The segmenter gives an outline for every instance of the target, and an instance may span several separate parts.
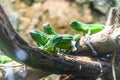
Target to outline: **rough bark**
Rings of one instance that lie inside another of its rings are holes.
[[[38,48],[35,48],[31,46],[27,43],[16,33],[8,19],[3,10],[1,6],[0,7],[0,47],[1,49],[5,54],[6,55],[17,61],[25,64],[31,67],[44,70],[52,73],[63,74],[70,74],[79,76],[84,77],[97,77],[100,73],[100,63],[96,60],[98,59],[90,57],[84,56],[75,56],[67,55],[63,56],[54,54],[55,53],[50,53],[42,50]],[[114,51],[117,48],[119,48],[119,44],[117,47],[116,44],[116,40],[118,40],[117,42],[119,42],[119,33],[120,29],[115,30],[111,27],[109,32],[104,31],[107,29],[108,30],[106,26],[106,29],[103,31],[97,34],[94,35],[89,36],[88,40],[89,39],[96,51],[97,51],[100,53],[106,53]],[[106,61],[101,61],[101,64],[103,68],[103,74],[105,74],[109,72],[111,67],[110,63]],[[91,53],[89,48],[82,42],[79,43],[83,43],[81,49],[81,44],[80,47],[79,52],[85,53],[86,54],[89,50],[89,53]],[[114,12],[112,8],[111,14],[112,13]],[[106,32],[106,35],[102,34],[105,32]],[[22,56],[23,55],[22,59],[20,56]],[[81,38],[80,42],[82,40]],[[112,26],[114,25],[109,25]],[[97,39],[96,36],[96,35],[97,35]],[[106,48],[101,48],[104,47]],[[115,8],[114,10],[116,10]]]
[[[119,34],[120,29],[119,28],[115,28],[114,25],[115,20],[116,16],[117,9],[115,8],[111,8],[110,13],[108,19],[106,23],[106,25],[105,29],[101,31],[86,38],[85,39],[84,37],[79,40],[77,45],[77,49],[78,48],[76,52],[79,54],[83,53],[88,53],[89,55],[93,55],[89,53],[92,52],[89,46],[87,46],[83,40],[84,39],[86,40],[86,42],[90,43],[93,47],[95,50],[96,52],[97,50],[98,55],[104,55],[112,53],[116,50],[119,49],[120,46],[118,45],[120,45],[119,40],[120,32]],[[87,54],[83,54],[85,55]]]
[[[80,56],[65,56],[55,55],[57,54],[47,52],[40,49],[31,47],[31,46],[22,39],[14,30],[12,26],[4,12],[1,6],[0,7],[0,47],[1,49],[5,54],[6,55],[19,62],[21,62],[25,64],[34,68],[41,69],[45,71],[46,71],[59,74],[66,74],[81,75],[82,77],[87,76],[95,77],[99,75],[100,73],[100,66],[99,62],[95,59],[84,56],[78,57]],[[103,67],[103,72],[104,74],[107,73],[109,68],[110,68],[110,64],[109,63],[101,62],[101,63]],[[19,56],[22,56],[23,54],[24,59],[19,58]]]

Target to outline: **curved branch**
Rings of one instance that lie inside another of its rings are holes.
[[[69,74],[78,75],[83,77],[86,76],[95,77],[99,75],[100,71],[99,63],[96,59],[83,56],[66,56],[68,55],[62,56],[58,55],[44,51],[40,49],[31,47],[31,46],[22,39],[15,31],[10,23],[1,6],[0,7],[0,47],[1,49],[5,54],[6,55],[17,61],[25,64],[31,67],[44,70],[44,71],[48,71],[53,73],[62,74]],[[103,72],[104,74],[108,72],[110,67],[111,67],[109,63],[107,62],[102,62],[101,60],[101,63],[103,67]]]

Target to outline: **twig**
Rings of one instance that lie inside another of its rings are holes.
[[[111,27],[109,26],[114,25],[116,16],[117,10],[117,8],[116,7],[112,7],[110,10],[106,24],[106,28]]]
[[[112,57],[112,62],[111,60],[112,66],[112,68],[113,80],[116,80],[116,76],[115,65],[115,61],[116,51],[115,51]]]
[[[106,25],[106,29],[110,29],[111,31],[112,33],[112,30],[111,29],[114,28],[115,18],[116,18],[117,8],[113,7],[112,9],[111,7],[110,13],[107,20]],[[113,80],[116,80],[116,76],[115,67],[115,62],[116,50],[113,54],[111,63],[112,65],[112,70]]]

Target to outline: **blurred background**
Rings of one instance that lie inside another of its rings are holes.
[[[27,42],[31,42],[31,40],[28,35],[29,31],[33,28],[36,27],[42,30],[42,25],[45,23],[50,23],[55,30],[56,32],[61,33],[65,33],[76,34],[77,32],[71,28],[69,26],[69,22],[73,20],[79,20],[85,23],[100,23],[105,24],[107,16],[107,15],[109,12],[110,7],[117,5],[115,0],[1,0],[2,4],[4,7],[14,27],[17,31]]]
[[[40,30],[44,30],[42,29],[42,25],[46,23],[50,23],[55,31],[62,34],[74,34],[78,33],[78,32],[69,27],[69,22],[73,20],[78,20],[85,23],[96,23],[105,24],[106,22],[108,12],[109,14],[109,9],[114,6],[117,6],[117,4],[116,0],[0,0],[0,3],[4,8],[14,28],[24,40],[31,44],[31,45],[36,46],[35,42],[32,39],[29,34],[29,31],[33,29],[34,28],[39,28]],[[43,77],[44,76],[46,76],[51,73],[48,73],[38,70],[30,68],[28,68],[28,73],[27,77],[23,78],[22,80],[37,80]],[[47,78],[43,80],[57,80],[59,78],[55,79],[55,78],[59,76],[53,75],[54,79]],[[14,79],[16,80],[20,80],[22,79]],[[15,62],[13,65],[16,64]],[[19,70],[18,68],[17,70]],[[44,79],[40,79],[42,80]]]

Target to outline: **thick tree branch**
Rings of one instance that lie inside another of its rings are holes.
[[[98,55],[102,55],[106,54],[105,55],[109,53],[109,54],[113,52],[118,48],[120,47],[120,46],[115,46],[120,44],[119,41],[118,37],[120,36],[120,32],[119,34],[120,29],[115,28],[114,25],[115,20],[116,16],[117,9],[115,8],[111,8],[108,18],[106,25],[106,28],[103,30],[95,34],[91,35],[87,38],[86,37],[86,41],[92,45],[94,49],[98,52]],[[93,55],[89,53],[91,52],[91,51],[90,47],[87,46],[83,40],[85,38],[81,38],[78,43],[77,46],[78,49],[77,49],[76,53],[80,54],[85,53],[87,53],[83,55],[89,54],[87,55]]]
[[[22,39],[15,31],[10,23],[1,6],[0,7],[0,47],[1,49],[5,54],[6,55],[17,61],[25,64],[31,67],[54,73],[61,74],[71,74],[80,76],[84,77],[86,76],[95,77],[99,75],[100,73],[100,64],[96,59],[83,56],[65,56],[55,55],[57,54],[47,52],[40,49],[31,47],[31,46]],[[110,65],[108,62],[101,62],[103,68],[103,72],[104,74],[108,72],[111,66]]]

